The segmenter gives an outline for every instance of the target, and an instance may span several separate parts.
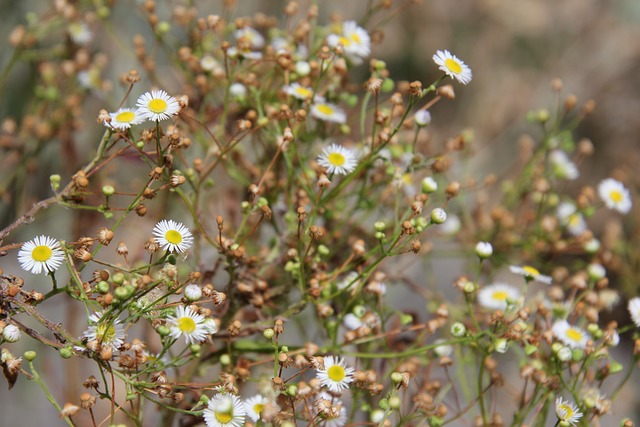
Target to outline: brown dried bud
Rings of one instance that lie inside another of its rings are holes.
[[[452,100],[455,99],[455,93],[454,89],[452,85],[447,84],[440,87],[437,91],[438,95],[442,96],[444,98]]]
[[[89,393],[85,392],[80,395],[81,407],[84,409],[88,409],[92,408],[95,405],[97,398]]]
[[[128,249],[125,243],[124,242],[120,242],[116,251],[119,255],[123,256],[127,256],[128,254]]]
[[[64,404],[62,409],[59,415],[60,417],[61,418],[72,417],[76,415],[80,410],[80,407],[74,404],[68,402]]]
[[[145,205],[141,203],[137,205],[135,209],[136,214],[140,217],[144,217],[146,215],[147,211],[147,209]]]
[[[84,246],[78,248],[74,250],[74,257],[83,261],[83,262],[87,262],[91,260],[92,259],[92,255]]]
[[[104,227],[102,227],[98,230],[98,234],[97,239],[98,240],[100,244],[107,246],[109,245],[114,235],[113,231],[110,230]]]
[[[422,83],[419,81],[414,81],[409,84],[409,93],[412,95],[417,96],[421,96],[422,94]]]

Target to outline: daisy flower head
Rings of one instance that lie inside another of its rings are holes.
[[[498,310],[505,310],[509,304],[512,304],[520,298],[520,291],[515,288],[503,283],[497,283],[484,287],[478,291],[477,297],[480,305],[486,308]]]
[[[139,109],[139,113],[149,120],[156,122],[168,119],[177,114],[180,110],[180,106],[177,100],[173,97],[169,95],[163,90],[155,90],[150,92],[145,93],[139,97],[136,103],[136,107]]]
[[[284,92],[289,95],[295,98],[302,100],[307,100],[313,98],[313,92],[312,88],[303,86],[296,82],[295,82],[290,85],[284,87]]]
[[[346,122],[346,114],[344,110],[334,104],[318,100],[318,102],[314,103],[311,107],[311,115],[315,118],[319,120],[333,122],[342,124]]]
[[[191,247],[193,240],[192,235],[188,228],[181,223],[171,220],[162,220],[156,224],[153,230],[153,234],[156,239],[158,244],[165,250],[172,252],[182,253]]]
[[[536,268],[526,265],[524,266],[509,266],[511,272],[525,277],[525,280],[530,281],[534,280],[543,283],[548,284],[552,284],[552,277],[541,274]]]
[[[561,397],[557,397],[555,411],[557,416],[559,420],[570,423],[571,425],[575,425],[580,419],[583,415],[579,410],[576,404],[572,402],[563,400]]]
[[[143,122],[145,118],[137,109],[131,108],[121,108],[114,112],[109,114],[111,120],[110,124],[105,122],[105,126],[114,128],[120,130],[124,130],[129,129],[131,125],[135,125]]]
[[[340,44],[346,56],[353,62],[357,64],[361,63],[363,58],[366,58],[370,53],[370,37],[366,30],[361,27],[359,27],[355,21],[345,21],[342,25],[341,34],[330,34],[327,39],[327,41],[330,47],[334,48]]]
[[[253,28],[249,27],[246,27],[239,29],[235,32],[235,36],[236,40],[242,40],[248,43],[252,49],[258,50],[263,48],[265,44],[265,40],[261,33]]]
[[[92,37],[92,33],[89,28],[87,24],[83,22],[72,22],[67,28],[69,36],[73,42],[79,45],[86,45],[91,41]]]
[[[16,325],[12,324],[8,324],[2,329],[2,333],[1,335],[4,340],[9,343],[13,343],[19,341],[21,337],[21,331]]]
[[[554,175],[562,179],[574,180],[579,176],[579,172],[576,166],[569,158],[565,152],[561,150],[554,150],[549,153],[549,159]]]
[[[178,339],[183,334],[187,344],[194,344],[202,342],[207,338],[209,330],[205,325],[205,318],[204,316],[193,311],[190,307],[178,306],[176,310],[175,316],[169,316],[167,320],[171,335],[174,339]]]
[[[588,340],[592,339],[589,333],[578,327],[570,325],[566,320],[557,320],[552,327],[552,331],[555,337],[567,346],[573,349],[585,349]]]
[[[574,236],[578,236],[587,230],[587,225],[583,216],[572,203],[566,202],[558,204],[557,212],[557,216],[561,224],[566,227],[567,231]]]
[[[245,424],[246,411],[243,402],[237,396],[229,394],[218,394],[209,400],[207,408],[203,412],[203,416],[207,427],[239,427]]]
[[[598,186],[598,194],[608,208],[616,210],[624,214],[628,213],[631,209],[632,205],[631,197],[628,189],[620,182],[611,178],[607,178],[600,182]]]
[[[635,297],[628,301],[628,309],[630,313],[631,317],[633,321],[637,327],[640,327],[640,297]]]
[[[22,268],[34,274],[47,274],[58,269],[64,259],[64,253],[60,246],[59,242],[51,237],[42,235],[34,238],[34,239],[23,244],[18,254],[18,260]]]
[[[339,393],[344,389],[349,388],[349,383],[354,381],[353,373],[355,369],[347,366],[343,359],[331,356],[326,356],[324,359],[324,369],[318,370],[317,373],[317,378],[321,380],[321,385],[326,386],[330,391]]]
[[[472,71],[465,63],[452,54],[447,50],[441,51],[439,49],[433,57],[434,61],[445,74],[465,85],[469,83],[472,79]]]
[[[124,342],[125,335],[123,326],[118,318],[114,319],[104,318],[104,312],[99,311],[89,316],[89,327],[82,335],[87,338],[89,342],[95,341],[102,346],[109,346],[114,350],[118,350]]]
[[[257,422],[260,419],[261,413],[266,405],[269,403],[269,399],[259,394],[246,400],[244,403],[246,414],[253,422]]]
[[[350,150],[339,145],[335,144],[332,144],[328,147],[324,148],[322,154],[317,159],[318,164],[326,169],[329,174],[337,173],[345,175],[354,171],[357,165],[356,155]]]

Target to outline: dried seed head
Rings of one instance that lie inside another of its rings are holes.
[[[114,235],[113,231],[110,230],[104,227],[101,227],[98,231],[97,240],[98,240],[100,244],[107,246],[109,245]]]

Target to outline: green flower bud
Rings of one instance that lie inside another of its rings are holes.
[[[375,234],[375,238],[378,240],[384,240],[386,236],[385,237],[385,233],[381,232],[376,232]]]
[[[34,351],[26,351],[23,356],[24,356],[25,359],[30,362],[36,359],[37,353]]]
[[[391,79],[389,78],[385,78],[382,85],[380,89],[383,93],[389,93],[394,90],[395,86],[395,82]]]
[[[267,117],[261,116],[263,117],[258,118],[257,122],[258,126],[264,126],[268,124],[269,123],[269,119]]]
[[[298,388],[296,385],[292,384],[293,385],[289,385],[286,390],[286,394],[291,397],[295,397],[297,393],[298,389]]]
[[[263,335],[266,339],[270,340],[274,337],[275,333],[275,332],[272,328],[268,328],[263,331]]]
[[[110,286],[108,282],[104,281],[101,281],[96,284],[95,289],[98,292],[102,294],[105,294],[109,292]]]
[[[584,351],[581,349],[573,349],[572,352],[572,358],[574,362],[580,362],[584,357]]]
[[[433,416],[428,419],[429,426],[432,427],[439,427],[443,425],[444,423],[444,419],[440,417]]]
[[[610,375],[611,374],[615,374],[621,372],[624,368],[624,366],[618,362],[612,359],[611,362],[609,370]]]
[[[220,356],[220,363],[225,366],[231,364],[231,359],[230,355],[226,354],[224,354]]]
[[[525,354],[528,356],[530,356],[537,352],[538,348],[537,346],[531,344],[527,344],[525,347]]]
[[[65,359],[68,359],[72,357],[73,355],[73,351],[71,347],[64,347],[59,350],[59,352],[61,357]]]
[[[189,347],[192,354],[196,354],[200,352],[201,350],[201,346],[198,344],[191,344],[190,347]]]
[[[384,398],[379,401],[379,407],[383,410],[385,411],[389,409],[389,403],[387,399],[385,398]]]
[[[393,396],[389,398],[389,408],[393,410],[397,410],[400,409],[401,405],[401,399],[397,396]]]
[[[108,197],[112,196],[115,192],[115,188],[113,186],[109,185],[105,185],[102,187],[102,191],[105,196]]]
[[[393,372],[390,377],[392,382],[397,385],[398,384],[400,384],[403,380],[403,376],[401,373],[397,372]]]
[[[379,232],[383,232],[385,230],[386,226],[386,225],[384,222],[380,221],[374,223],[374,229]]]
[[[422,192],[426,194],[432,193],[438,190],[438,185],[434,178],[430,176],[427,176],[422,180],[421,187]]]
[[[123,284],[125,280],[125,276],[123,273],[117,272],[111,276],[111,278],[114,284],[118,285],[122,285]]]
[[[158,23],[156,27],[156,31],[158,35],[163,35],[168,33],[171,29],[171,24],[166,21],[162,21]]]
[[[156,332],[162,337],[168,336],[171,332],[170,328],[166,326],[162,325],[156,328]]]

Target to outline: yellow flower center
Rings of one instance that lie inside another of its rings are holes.
[[[361,45],[361,40],[357,33],[353,33],[349,35],[350,40],[351,40],[355,43],[359,45],[360,43]]]
[[[581,332],[573,328],[571,328],[567,330],[566,334],[568,338],[574,341],[581,341],[583,337]]]
[[[176,245],[181,243],[183,239],[182,240],[182,236],[178,231],[174,230],[168,230],[165,234],[165,239],[170,243]]]
[[[116,335],[116,331],[115,326],[111,325],[99,324],[96,329],[96,338],[98,342],[103,343],[108,343],[112,342]]]
[[[264,408],[264,404],[260,403],[258,403],[253,406],[253,410],[257,413],[260,414]]]
[[[569,216],[568,220],[568,224],[573,226],[577,226],[580,222],[580,218],[579,214],[573,214]]]
[[[296,93],[301,96],[305,98],[310,98],[312,94],[312,91],[306,88],[302,87],[298,87],[297,89],[296,87]]]
[[[328,162],[334,166],[342,166],[345,162],[345,156],[340,153],[336,152],[332,152],[327,156]]]
[[[505,291],[495,291],[492,296],[493,296],[493,299],[501,301],[505,301],[507,299],[508,295],[509,294]]]
[[[401,178],[402,183],[408,185],[410,185],[412,182],[412,178],[411,174],[407,173],[408,174],[404,174]]]
[[[535,277],[540,275],[540,272],[536,269],[533,267],[529,266],[525,266],[522,268],[525,274],[525,275],[536,278]]]
[[[130,111],[125,111],[116,115],[116,120],[119,122],[124,123],[128,123],[132,121],[135,117],[135,113]]]
[[[341,36],[339,40],[340,44],[341,44],[345,47],[349,46],[352,43],[350,39],[344,36]]]
[[[339,382],[343,380],[346,374],[345,369],[338,365],[332,365],[327,371],[328,378],[335,382]]]
[[[564,414],[563,421],[564,421],[571,418],[573,416],[573,412],[572,408],[568,405],[567,404],[563,404],[561,405],[560,406],[560,412],[564,412]]]
[[[317,110],[321,113],[325,115],[330,115],[334,114],[334,111],[332,107],[326,104],[321,104],[317,106]]]
[[[41,245],[36,247],[35,247],[32,252],[32,258],[36,261],[41,262],[45,262],[51,258],[53,252],[51,248],[45,245]]]
[[[462,69],[461,65],[456,61],[448,57],[445,61],[445,66],[452,72],[456,74],[461,73]]]
[[[622,201],[623,200],[623,196],[621,192],[617,190],[611,190],[609,194],[610,197],[613,202],[618,203]]]
[[[152,112],[157,114],[166,111],[166,110],[168,106],[167,102],[162,99],[153,99],[148,103],[148,107]]]
[[[185,316],[186,317],[182,317],[177,320],[177,325],[180,330],[181,331],[185,333],[190,333],[189,334],[194,332],[196,328],[196,324],[194,320],[192,318]]]
[[[221,412],[218,411],[214,412],[216,420],[221,424],[227,424],[231,422],[233,417],[231,413],[229,412]]]

